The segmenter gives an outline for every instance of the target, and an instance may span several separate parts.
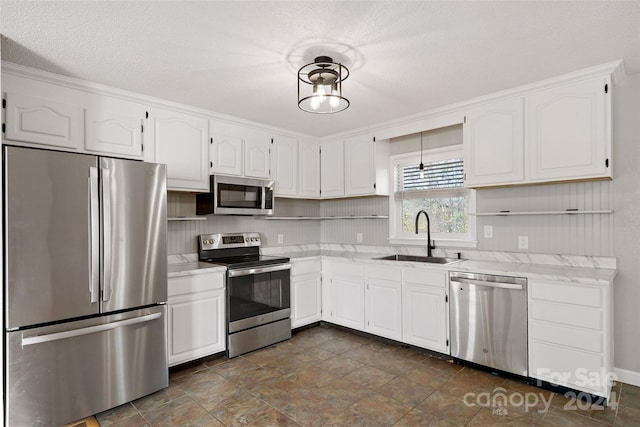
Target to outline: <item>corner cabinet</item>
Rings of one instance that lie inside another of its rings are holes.
[[[358,263],[327,262],[323,264],[323,320],[364,332],[365,318],[364,308],[365,300],[364,266]]]
[[[205,192],[209,190],[208,157],[208,120],[204,117],[168,109],[150,108],[151,133],[154,149],[153,162],[167,164],[167,184],[168,190],[179,191],[195,191]]]
[[[320,176],[321,172],[320,163],[320,149],[316,142],[300,140],[298,146],[298,196],[302,198],[314,198],[316,199],[320,197],[320,187],[321,183]]]
[[[606,398],[610,396],[612,384],[613,354],[612,285],[592,285],[578,282],[574,283],[551,281],[529,280],[529,307],[528,313],[529,345],[529,376],[536,379],[586,392]]]
[[[168,282],[168,355],[169,367],[226,350],[225,291],[225,272],[219,272],[174,277],[169,277]]]
[[[330,198],[341,197],[345,195],[344,180],[344,143],[341,139],[340,141],[325,142],[320,145],[320,176],[321,180],[320,189],[320,194],[321,198]]]
[[[521,183],[524,181],[524,99],[520,97],[515,99],[483,106],[469,111],[465,117],[463,128],[465,171],[465,186],[474,187],[489,185],[501,185]]]
[[[609,164],[611,157],[611,132],[610,77],[606,76],[566,85],[532,94],[526,98],[527,130],[526,138],[527,142],[526,158],[528,159],[529,177],[530,181],[549,181],[571,179],[612,178],[611,169]]]
[[[291,319],[291,327],[295,328],[307,325],[321,320],[322,311],[321,270],[321,263],[320,258],[309,260],[292,260],[291,277],[291,306],[292,310]]]
[[[403,301],[403,342],[443,353],[449,354],[448,295],[446,272],[441,270],[409,269],[403,269],[403,285],[402,289]]]
[[[345,196],[389,195],[389,141],[376,141],[375,137],[371,135],[360,135],[360,136],[347,139],[344,142],[344,166],[345,174],[344,183],[345,187],[344,192]]]

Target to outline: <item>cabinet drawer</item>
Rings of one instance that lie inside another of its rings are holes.
[[[406,283],[421,284],[431,286],[442,287],[442,288],[446,287],[446,272],[429,270],[418,268],[414,268],[410,269],[403,269],[404,282]]]
[[[173,296],[211,290],[220,289],[224,289],[224,273],[216,273],[214,274],[202,274],[187,276],[172,277],[168,279],[168,296]]]
[[[581,286],[577,286],[556,282],[542,282],[532,281],[530,288],[531,295],[533,299],[543,300],[580,305],[598,308],[602,306],[602,293],[600,288]]]
[[[601,331],[603,326],[602,311],[595,309],[572,305],[547,302],[532,300],[530,306],[530,318],[535,319],[596,330]]]
[[[529,375],[534,378],[600,395],[605,395],[607,387],[606,379],[602,374],[604,367],[603,356],[596,354],[570,349],[557,347],[553,345],[533,341],[530,347],[530,370]]]
[[[385,280],[401,282],[402,278],[402,272],[400,268],[387,267],[383,267],[367,265],[366,270],[366,274],[367,278],[373,278]]]
[[[364,265],[360,264],[352,263],[332,263],[329,265],[329,269],[334,275],[347,276],[356,276],[362,278],[364,277]]]
[[[292,261],[291,264],[291,276],[297,276],[312,273],[321,273],[321,261],[318,259],[312,259],[314,260]]]
[[[540,322],[533,321],[530,325],[530,338],[537,341],[543,341],[566,346],[573,347],[579,350],[585,350],[598,353],[603,352],[603,341],[602,334],[597,332]]]

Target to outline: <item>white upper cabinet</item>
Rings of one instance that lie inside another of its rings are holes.
[[[529,177],[531,181],[551,181],[598,178],[612,178],[610,163],[611,155],[611,139],[610,76],[605,76],[538,92],[526,97],[527,130],[526,139],[526,157],[528,161]]]
[[[212,137],[210,151],[210,173],[268,179],[271,175],[271,154],[270,150],[272,138],[267,132],[242,126],[211,120],[210,125]]]
[[[6,97],[6,139],[11,140],[76,150],[83,147],[84,131],[83,113],[84,109],[81,105],[60,101],[67,99],[65,92],[69,89],[51,85],[47,90],[40,95],[36,96],[25,95],[21,93],[7,92]]]
[[[371,194],[375,189],[375,170],[374,147],[373,138],[366,135],[346,140],[344,143],[345,163],[345,195],[349,196],[366,195]]]
[[[157,108],[150,108],[150,120],[152,124],[153,139],[155,151],[155,162],[167,164],[167,185],[169,190],[186,191],[201,191],[205,192],[209,190],[208,157],[208,120],[203,117],[176,111]]]
[[[243,173],[242,165],[243,161],[242,150],[242,138],[224,133],[219,132],[216,126],[212,124],[211,132],[212,134],[210,152],[210,170],[211,174],[222,174],[239,176]]]
[[[298,147],[298,170],[299,174],[298,183],[298,196],[305,198],[320,198],[320,159],[319,146],[313,142],[300,140]]]
[[[273,166],[272,168],[275,185],[275,196],[286,196],[293,197],[297,196],[298,188],[298,141],[292,138],[276,135],[274,139],[272,158]]]
[[[340,141],[326,142],[321,144],[321,149],[320,160],[321,170],[320,174],[321,178],[321,198],[328,198],[344,196],[344,143],[341,139]]]
[[[344,149],[345,157],[344,161],[345,185],[345,196],[388,195],[389,169],[389,141],[376,141],[374,136],[366,134],[350,138],[344,141]]]
[[[463,133],[464,145],[465,179],[465,185],[471,187],[478,187],[490,185],[500,185],[522,183],[524,179],[524,101],[522,97],[475,108],[466,114]]]
[[[270,160],[272,140],[271,136],[265,132],[257,130],[248,130],[244,140],[244,176],[248,177],[269,179],[271,175],[271,160]]]
[[[143,158],[142,136],[147,112],[147,106],[103,95],[90,95],[86,111],[85,122],[86,134],[85,147],[87,151],[114,154],[135,158]]]

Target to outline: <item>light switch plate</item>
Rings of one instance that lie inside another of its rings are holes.
[[[363,241],[363,233],[357,233],[356,237],[357,243],[362,243]]]
[[[277,243],[279,244],[283,244],[284,242],[284,238],[283,234],[278,234],[277,237]]]
[[[484,238],[492,238],[493,236],[493,227],[490,225],[485,225],[484,228]]]
[[[528,249],[528,236],[518,236],[518,249]]]

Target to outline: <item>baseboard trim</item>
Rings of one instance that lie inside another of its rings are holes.
[[[624,383],[640,387],[640,372],[631,371],[618,368],[614,368],[614,372],[617,376],[617,380]]]

